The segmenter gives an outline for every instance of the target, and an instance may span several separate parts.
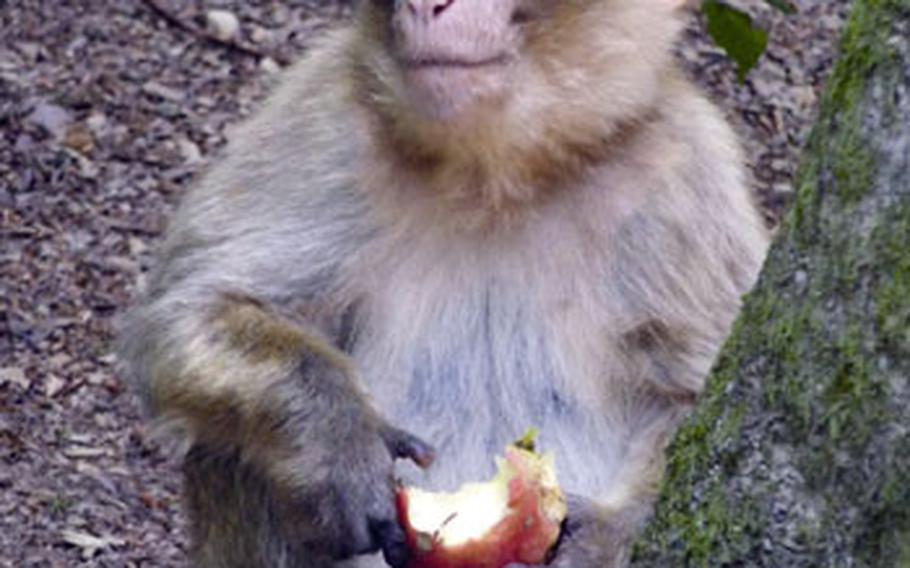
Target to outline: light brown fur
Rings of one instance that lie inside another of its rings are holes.
[[[438,11],[434,0],[413,0],[423,15],[374,0],[364,3],[354,25],[330,36],[298,65],[259,115],[238,130],[224,158],[186,198],[174,221],[145,298],[130,317],[123,341],[123,360],[158,420],[191,449],[185,461],[197,567],[377,566],[379,559],[355,556],[381,548],[395,567],[407,562],[392,500],[392,474],[410,483],[448,489],[490,473],[492,455],[529,426],[541,427],[541,446],[554,452],[560,477],[573,497],[567,534],[555,556],[555,567],[621,566],[626,544],[646,512],[661,475],[663,445],[692,403],[764,254],[768,237],[751,202],[736,139],[719,114],[674,68],[669,50],[679,28],[679,0],[501,0],[457,0]],[[392,423],[436,446],[436,464],[423,471],[393,459],[402,456],[427,467],[431,454],[427,446]]]

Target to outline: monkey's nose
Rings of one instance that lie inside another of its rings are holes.
[[[407,0],[406,4],[407,9],[411,16],[423,22],[428,22],[438,17],[455,3],[455,0]]]

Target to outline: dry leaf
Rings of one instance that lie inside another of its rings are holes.
[[[81,555],[84,560],[89,560],[98,554],[98,552],[110,547],[120,547],[125,545],[125,540],[111,536],[105,537],[99,537],[83,532],[72,530],[63,530],[61,534],[63,541],[71,545],[81,549]]]

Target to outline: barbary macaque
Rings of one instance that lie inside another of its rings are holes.
[[[734,136],[718,111],[676,70],[671,49],[681,25],[683,0],[362,0],[351,25],[333,33],[296,65],[261,111],[235,132],[224,156],[187,195],[174,220],[144,298],[127,319],[120,356],[158,422],[182,442],[195,568],[267,568],[408,565],[408,553],[393,505],[396,480],[440,491],[491,475],[493,455],[531,425],[540,429],[540,446],[554,453],[561,486],[571,495],[565,529],[550,565],[565,568],[622,566],[631,537],[646,515],[662,472],[665,443],[691,405],[767,250],[768,235],[750,197],[743,161]]]

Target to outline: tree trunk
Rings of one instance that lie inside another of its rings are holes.
[[[910,567],[910,0],[856,0],[842,45],[842,57],[832,77],[798,179],[798,199],[777,238],[755,291],[747,297],[744,310],[714,369],[698,410],[682,429],[669,450],[666,481],[653,518],[634,550],[632,565],[653,568],[696,566],[836,567]]]

